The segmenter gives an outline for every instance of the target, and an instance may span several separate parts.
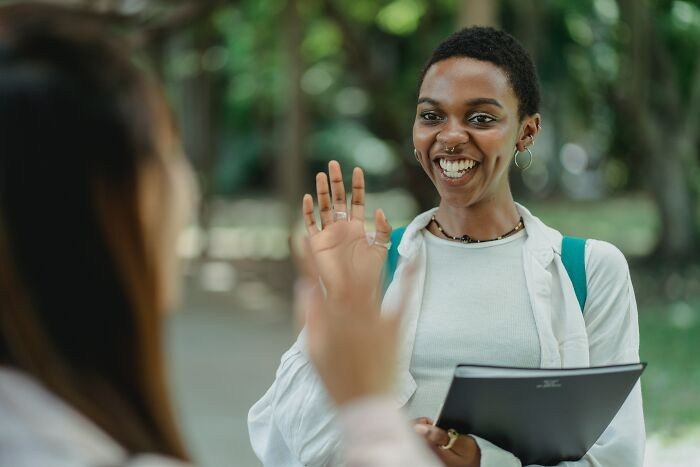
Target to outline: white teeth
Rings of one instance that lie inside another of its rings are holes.
[[[477,165],[476,161],[468,159],[463,159],[458,161],[448,160],[444,158],[440,158],[438,162],[444,173],[447,177],[452,178],[459,178],[463,176],[467,171],[473,168]]]

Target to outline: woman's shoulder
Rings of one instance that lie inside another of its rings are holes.
[[[176,460],[155,455],[139,455],[129,459],[125,450],[98,427],[44,387],[41,383],[29,374],[10,367],[0,366],[0,465],[11,465],[17,467],[43,466],[48,467],[65,467],[91,465],[123,465],[131,467],[182,467],[186,465]]]
[[[48,390],[29,374],[9,367],[0,367],[0,456],[1,464],[20,466],[29,465],[62,466],[95,464],[91,461],[123,462],[125,455],[124,450],[108,436]]]
[[[598,275],[600,274],[616,276],[628,274],[628,267],[626,258],[619,248],[607,241],[589,238],[585,243],[585,263],[587,275],[593,274]],[[558,253],[561,253],[562,241],[565,235],[553,227],[546,224],[540,219],[532,214],[523,205],[517,205],[523,217],[527,217],[530,224],[538,234],[538,237]]]
[[[622,252],[618,247],[611,243],[606,241],[594,239],[588,239],[586,242],[586,249],[585,262],[587,274],[589,278],[589,282],[596,277],[602,278],[609,281],[622,280],[626,280],[629,275],[629,269],[627,260]]]

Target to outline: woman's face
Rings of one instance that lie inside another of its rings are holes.
[[[529,137],[522,134],[526,123],[519,122],[518,101],[504,72],[494,64],[469,58],[459,57],[437,62],[428,69],[420,89],[413,131],[413,142],[421,165],[436,187],[443,202],[464,208],[494,198],[508,189],[508,169],[517,144],[521,150],[529,143]]]

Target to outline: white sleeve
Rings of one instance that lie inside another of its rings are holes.
[[[305,354],[304,332],[302,332],[294,345],[282,356],[275,380],[263,397],[253,405],[248,414],[248,428],[252,447],[264,466],[277,467],[319,467],[341,465],[340,439],[336,419],[336,410],[325,390],[315,370]]]
[[[622,253],[614,246],[606,242],[588,239],[586,250],[586,270],[588,294],[584,314],[589,344],[590,366],[598,366],[639,362],[639,338],[637,306],[627,263]],[[645,434],[641,390],[638,382],[611,423],[581,461],[559,462],[558,467],[613,467],[623,465],[631,467],[642,467],[644,458]],[[521,467],[520,461],[510,453],[478,437],[474,437],[481,450],[481,467]]]
[[[423,467],[439,467],[443,465],[427,447],[424,441],[412,431],[408,422],[389,399],[375,397],[359,400],[346,405],[340,409],[339,420],[343,438],[346,467],[402,467],[406,466]]]
[[[590,366],[598,366],[639,362],[639,334],[637,305],[627,263],[622,253],[610,243],[589,239],[590,243],[586,261],[588,294],[584,315],[589,342]],[[588,463],[582,465],[603,466],[625,465],[632,467],[639,467],[643,466],[645,443],[645,429],[640,382],[638,382],[611,423],[584,458]]]

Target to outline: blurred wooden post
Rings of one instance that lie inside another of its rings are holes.
[[[285,107],[280,125],[282,136],[282,143],[272,145],[276,153],[277,180],[279,189],[279,195],[287,207],[287,216],[286,223],[291,228],[300,217],[302,189],[311,183],[307,190],[313,190],[313,181],[305,180],[306,168],[306,156],[307,128],[305,99],[301,86],[301,80],[304,69],[301,48],[303,38],[301,20],[298,9],[299,0],[288,0],[284,13],[284,31],[282,48],[286,58]]]
[[[540,0],[518,0],[510,4],[514,11],[515,26],[513,31],[509,31],[519,40],[530,54],[536,65],[539,59],[540,47],[547,39],[543,33],[543,13],[545,8]]]
[[[217,148],[216,141],[217,137],[215,100],[217,99],[213,74],[201,66],[201,58],[206,51],[216,43],[216,35],[208,18],[201,24],[197,24],[194,33],[194,41],[191,46],[198,59],[197,68],[192,75],[183,79],[181,83],[181,125],[185,150],[192,160],[197,171],[200,175],[201,201],[199,207],[198,219],[200,228],[205,232],[204,243],[201,252],[201,257],[206,259],[209,255],[208,234],[212,216],[212,202],[214,194],[214,171],[216,164]]]
[[[458,21],[459,21],[458,27],[461,28],[478,25],[483,26],[499,27],[499,17],[500,1],[496,0],[462,0],[459,5]]]
[[[696,86],[688,100],[679,87],[677,78],[678,68],[672,57],[672,52],[659,37],[653,17],[653,12],[647,3],[634,0],[619,0],[622,21],[628,25],[630,33],[629,41],[622,47],[621,66],[614,97],[618,110],[635,128],[635,136],[630,139],[630,150],[646,170],[648,184],[661,214],[661,236],[655,252],[656,256],[668,260],[681,262],[690,260],[697,251],[695,219],[697,215],[697,203],[692,194],[690,176],[698,167],[698,152],[692,142],[700,110],[700,87]],[[691,75],[700,76],[699,67]]]

